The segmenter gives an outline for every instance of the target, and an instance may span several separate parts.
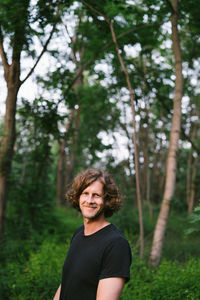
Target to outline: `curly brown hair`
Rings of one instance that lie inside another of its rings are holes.
[[[85,189],[94,182],[96,181],[100,181],[103,185],[103,189],[104,195],[103,193],[104,203],[104,215],[106,218],[112,216],[114,212],[118,211],[120,209],[121,205],[121,199],[119,191],[117,186],[112,178],[108,173],[98,169],[88,169],[78,174],[74,179],[66,195],[67,200],[71,203],[73,207],[80,211],[79,202],[79,200],[80,196]]]

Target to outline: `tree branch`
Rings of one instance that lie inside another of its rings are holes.
[[[9,70],[9,66],[6,54],[4,49],[3,42],[3,36],[2,31],[0,26],[0,54],[2,59],[2,63],[4,68],[4,71],[6,74]]]
[[[84,5],[85,3],[85,7],[86,6],[91,10],[94,12],[95,12],[96,15],[99,15],[103,17],[107,23],[110,23],[110,20],[102,13],[87,3],[86,1],[82,0],[81,1]]]
[[[82,65],[79,70],[79,71],[73,79],[71,83],[68,88],[67,87],[66,94],[67,94],[76,81],[81,75],[83,71],[87,67],[97,58],[99,54],[101,54],[107,49],[114,44],[112,40],[106,44],[92,56],[91,56],[89,60]],[[142,30],[142,29],[156,26],[160,26],[162,24],[152,24],[148,25],[145,25],[139,26],[136,28],[131,29],[127,31],[116,36],[116,40],[120,40],[119,39],[124,37],[130,33],[133,32],[137,32],[138,30]]]
[[[31,76],[40,60],[43,55],[47,49],[47,47],[51,39],[56,27],[57,23],[56,21],[53,25],[52,29],[50,33],[49,37],[44,45],[42,50],[36,61],[34,65],[31,69],[27,75],[20,83],[21,85]]]

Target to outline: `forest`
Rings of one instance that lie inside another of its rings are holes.
[[[47,300],[52,299],[60,283],[63,264],[74,230],[83,223],[80,213],[72,208],[65,198],[68,186],[77,173],[91,167],[105,170],[111,174],[120,189],[123,205],[120,211],[108,220],[122,231],[130,243],[132,252],[131,280],[126,284],[120,300],[200,299],[200,188],[200,32],[200,2],[192,0],[100,0],[96,1],[88,0],[0,0],[0,218],[0,300]]]

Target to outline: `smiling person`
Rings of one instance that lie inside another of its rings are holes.
[[[128,242],[121,232],[112,224],[106,219],[114,214],[121,206],[121,201],[118,189],[110,175],[103,171],[96,169],[88,169],[75,177],[67,196],[72,205],[82,213],[84,224],[76,230],[72,238],[70,248],[63,266],[61,285],[59,287],[54,297],[54,300],[118,300],[125,284],[130,278],[131,250]]]

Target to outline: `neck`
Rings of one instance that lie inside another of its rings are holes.
[[[84,219],[84,234],[86,235],[90,235],[98,231],[104,227],[110,224],[105,218],[104,216],[102,217],[97,220],[93,220],[85,218]]]

